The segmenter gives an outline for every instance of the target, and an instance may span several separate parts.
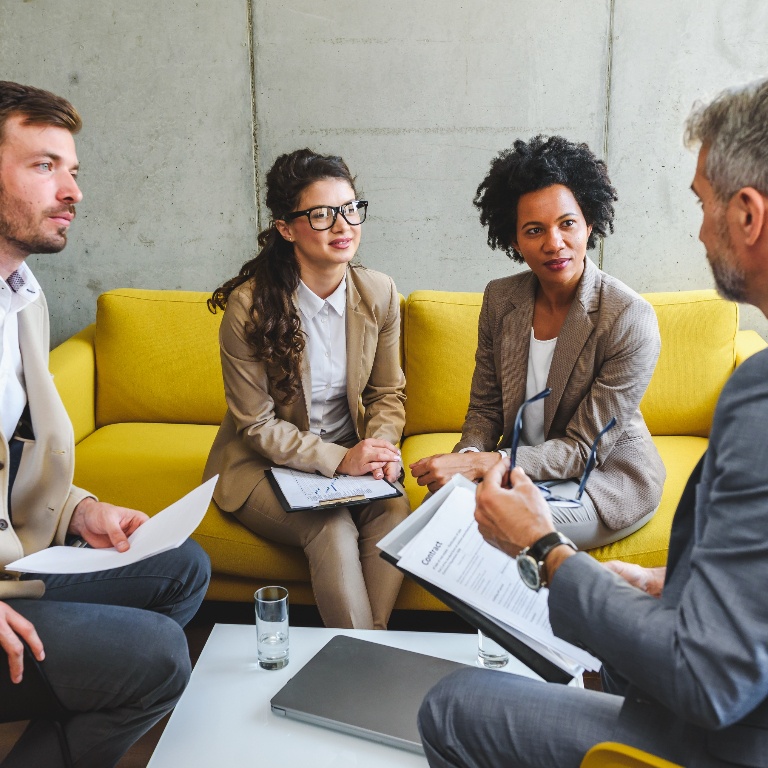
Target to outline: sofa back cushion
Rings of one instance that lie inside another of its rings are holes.
[[[650,432],[655,435],[683,435],[708,436],[716,403],[722,389],[735,367],[736,338],[739,325],[738,305],[721,299],[714,290],[702,290],[643,294],[653,306],[658,318],[662,344],[660,356],[652,379],[640,406]]]
[[[482,293],[424,291],[412,292],[406,302],[403,324],[406,386],[406,415],[405,436],[434,432],[460,432],[467,410],[477,344],[477,327],[482,298]]]
[[[98,426],[126,422],[151,422],[205,424],[220,424],[226,410],[219,354],[218,331],[222,313],[211,314],[206,305],[207,293],[183,291],[122,289],[105,293],[98,298],[95,346],[97,380],[96,421]]]
[[[662,342],[660,358],[648,389],[641,403],[641,410],[652,434],[708,436],[715,404],[725,382],[734,369],[736,334],[738,330],[738,308],[736,304],[722,300],[713,290],[645,294],[645,298],[653,305],[658,318]],[[416,291],[408,297],[404,314],[404,346],[407,399],[405,436],[436,432],[460,432],[468,406],[477,340],[477,326],[482,298],[482,293]]]

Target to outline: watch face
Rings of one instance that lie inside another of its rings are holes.
[[[539,572],[538,564],[535,559],[529,555],[519,554],[516,560],[519,574],[524,584],[531,589],[538,591],[541,587],[541,582]]]

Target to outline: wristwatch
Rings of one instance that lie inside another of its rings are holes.
[[[546,572],[545,559],[549,552],[557,546],[564,545],[571,547],[574,551],[578,551],[576,545],[562,533],[555,531],[544,536],[528,547],[524,548],[518,555],[516,559],[518,572],[523,583],[532,590],[537,591],[549,584]]]

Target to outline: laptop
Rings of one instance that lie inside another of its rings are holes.
[[[467,665],[337,634],[270,700],[273,713],[422,754],[423,750],[417,726],[417,714],[425,695],[431,687],[448,674]]]

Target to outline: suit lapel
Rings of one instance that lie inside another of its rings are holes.
[[[366,350],[366,316],[357,309],[362,299],[354,280],[354,270],[348,268],[347,273],[346,339],[347,363],[347,394],[349,407],[353,422],[357,426],[358,408],[359,398],[362,393],[361,379],[363,367],[361,363],[365,358]]]
[[[536,285],[536,278],[530,272],[530,280],[522,281],[518,289],[510,298],[511,307],[502,320],[502,343],[500,353],[501,383],[504,418],[504,441],[507,442],[512,434],[517,408],[525,400],[528,362]]]
[[[591,316],[599,307],[599,295],[600,273],[588,258],[585,258],[585,269],[576,294],[557,339],[548,379],[548,386],[552,389],[552,393],[544,402],[544,435],[548,436],[554,417],[579,356],[593,331],[595,324]]]
[[[308,354],[305,347],[305,351],[301,357],[301,378],[304,407],[303,414],[306,419],[305,426],[298,424],[296,425],[308,431],[310,424],[310,413],[312,393],[311,368]],[[301,319],[301,311],[299,306],[297,294],[294,292],[293,299],[294,306]],[[296,405],[290,407],[299,407]]]
[[[41,447],[41,456],[53,440],[60,454],[62,446],[74,447],[74,438],[70,419],[54,385],[47,363],[49,339],[46,320],[47,306],[44,302],[35,302],[18,314],[19,342],[25,381],[25,386],[31,417],[36,446]],[[71,476],[67,482],[71,482]]]

